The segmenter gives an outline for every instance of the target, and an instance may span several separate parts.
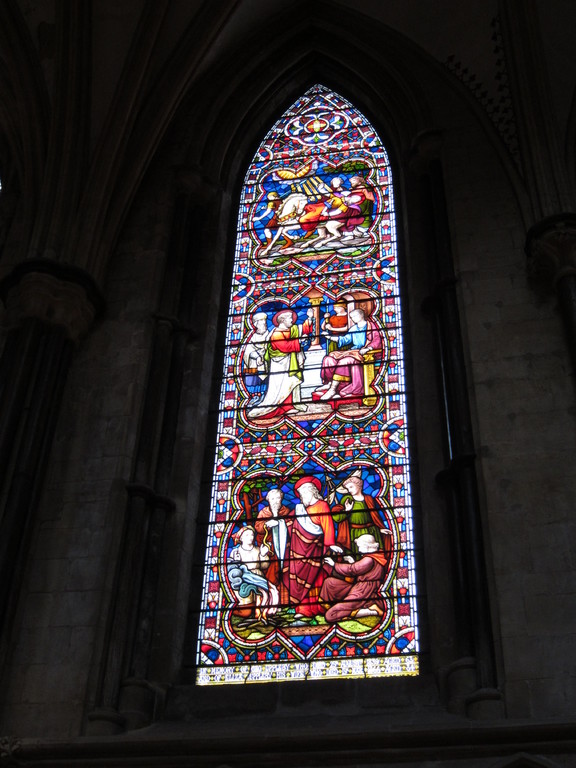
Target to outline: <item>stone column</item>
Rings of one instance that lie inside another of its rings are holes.
[[[168,515],[174,510],[174,501],[159,495],[149,486],[130,483],[126,485],[127,496],[125,522],[117,578],[109,618],[109,628],[102,668],[102,676],[98,693],[98,706],[88,714],[87,732],[91,735],[109,735],[145,726],[151,722],[160,691],[149,679],[149,659],[157,598],[158,581],[161,564],[164,531]]]
[[[84,271],[49,260],[42,259],[22,262],[0,282],[0,295],[6,307],[7,337],[0,365],[0,630],[9,623],[20,574],[25,559],[29,535],[56,424],[63,390],[75,346],[89,329],[103,304],[98,288]]]
[[[544,219],[529,230],[526,243],[526,251],[528,259],[528,270],[529,278],[536,291],[540,293],[555,293],[562,318],[573,364],[576,371],[576,213],[565,213]]]
[[[423,207],[426,218],[430,271],[430,295],[424,307],[434,321],[439,377],[441,382],[445,444],[445,466],[438,476],[438,483],[443,490],[454,536],[453,553],[453,572],[458,648],[454,662],[443,673],[449,709],[474,717],[492,717],[500,715],[501,697],[496,688],[496,677],[492,630],[475,462],[475,450],[468,394],[465,357],[461,332],[457,292],[451,247],[451,236],[445,195],[441,154],[441,135],[435,131],[421,135],[413,148],[412,169],[420,178]]]
[[[304,295],[309,301],[314,313],[314,334],[311,346],[313,348],[317,348],[321,346],[320,335],[321,319],[320,310],[322,301],[324,298],[323,294],[314,286],[306,291]]]
[[[157,311],[152,317],[154,322],[149,367],[133,475],[126,484],[127,497],[122,542],[111,602],[107,609],[108,632],[101,662],[101,675],[95,698],[95,708],[88,714],[86,731],[88,735],[110,735],[147,726],[153,721],[163,695],[163,683],[159,681],[152,661],[158,607],[161,600],[159,589],[161,571],[165,560],[164,543],[166,526],[177,505],[170,496],[174,446],[177,434],[187,350],[194,337],[189,327],[191,309],[197,299],[198,281],[196,254],[200,247],[203,230],[212,220],[208,206],[215,205],[216,187],[205,180],[197,169],[184,169],[179,172],[171,242],[167,249],[165,273]]]

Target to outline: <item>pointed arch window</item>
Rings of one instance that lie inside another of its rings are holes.
[[[198,684],[257,682],[344,677],[371,677],[418,674],[418,636],[410,478],[409,428],[407,422],[397,244],[391,171],[386,150],[367,119],[337,94],[318,84],[305,93],[276,123],[255,154],[242,190],[219,408],[215,459],[197,652]]]

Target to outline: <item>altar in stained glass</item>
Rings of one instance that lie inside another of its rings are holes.
[[[197,683],[211,684],[418,674],[419,658],[409,450],[393,187],[387,153],[370,123],[343,98],[322,86],[314,86],[287,111],[265,138],[248,170],[242,192],[220,398],[197,655]]]

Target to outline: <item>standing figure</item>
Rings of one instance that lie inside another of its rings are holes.
[[[326,355],[322,363],[321,377],[324,384],[315,391],[315,395],[321,400],[327,400],[343,397],[361,397],[364,393],[364,356],[368,351],[382,352],[382,337],[379,330],[373,322],[366,319],[364,311],[360,309],[355,309],[350,312],[350,318],[353,323],[347,333],[341,336],[329,336],[328,338],[337,342],[337,349]]]
[[[247,410],[248,416],[253,419],[276,416],[290,410],[307,411],[307,406],[301,403],[300,385],[303,379],[304,354],[301,341],[303,336],[313,333],[313,310],[309,308],[307,320],[300,326],[296,324],[297,316],[293,310],[285,309],[276,313],[272,321],[275,327],[270,336],[265,358],[268,365],[268,379],[266,391],[263,398],[258,405]]]
[[[265,621],[278,610],[279,596],[276,586],[270,583],[264,574],[269,565],[269,548],[265,546],[259,546],[255,544],[256,532],[253,526],[245,526],[233,535],[233,539],[236,545],[230,552],[227,567],[230,583],[238,596],[240,608],[237,612],[241,615],[252,615],[252,609],[255,608],[255,617]]]
[[[289,564],[287,586],[291,603],[295,608],[297,617],[311,618],[323,612],[319,599],[321,587],[325,576],[323,560],[330,547],[335,545],[335,529],[328,504],[321,496],[321,482],[315,477],[308,476],[300,479],[295,485],[295,490],[301,501],[296,505],[292,525],[288,558]]]
[[[288,573],[289,569],[287,551],[292,523],[289,510],[283,503],[283,492],[278,488],[272,488],[266,495],[267,505],[259,511],[255,524],[258,544],[270,547],[269,558],[269,565],[266,573],[267,579],[278,588],[280,595],[280,603],[285,606],[288,602],[288,591],[285,585],[289,578]]]
[[[277,192],[273,191],[267,195],[267,203],[265,209],[260,215],[253,218],[254,229],[260,240],[262,240],[262,230],[263,232],[265,241],[268,246],[276,236],[279,225],[278,212],[282,204],[282,200]]]
[[[267,325],[267,315],[263,312],[256,312],[252,317],[255,328],[244,350],[243,357],[243,369],[246,386],[250,392],[258,394],[262,392],[265,386],[267,374],[267,367],[265,358],[266,354],[268,340],[270,335]]]
[[[352,556],[347,556],[344,563],[336,563],[332,557],[325,557],[326,564],[333,569],[333,575],[327,577],[323,583],[320,598],[322,602],[331,606],[326,610],[325,617],[329,623],[335,623],[346,619],[373,616],[383,616],[386,608],[381,592],[381,588],[385,580],[390,561],[390,556],[381,551],[377,542],[371,534],[365,534],[356,539],[356,546],[360,556],[356,562]]]
[[[384,528],[384,522],[380,517],[377,500],[363,492],[364,484],[360,470],[354,470],[342,483],[337,491],[345,493],[340,503],[332,507],[333,519],[338,525],[337,543],[346,550],[351,551],[355,549],[355,542],[362,536],[368,534],[372,535],[380,547],[385,553],[390,553],[392,546],[392,537],[390,532]]]

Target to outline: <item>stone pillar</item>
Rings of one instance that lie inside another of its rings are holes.
[[[0,630],[8,623],[26,553],[33,515],[40,493],[43,475],[59,411],[63,389],[75,346],[89,329],[103,304],[100,292],[88,274],[81,270],[49,260],[31,260],[20,264],[0,282],[0,295],[6,307],[7,336],[0,367]]]
[[[98,695],[97,707],[89,713],[87,730],[90,735],[111,735],[147,725],[152,721],[157,699],[157,689],[148,680],[148,665],[157,595],[158,575],[161,562],[163,537],[167,516],[175,507],[172,500],[157,495],[151,487],[128,483],[127,488],[127,503],[123,538],[119,559],[119,565],[110,614],[109,629],[103,664],[103,672]]]
[[[538,293],[555,293],[562,318],[573,364],[576,371],[576,213],[565,213],[544,219],[529,230],[526,243],[526,251],[528,259],[528,272],[530,281]]]
[[[439,375],[443,393],[444,449],[445,466],[438,476],[439,485],[443,489],[451,525],[454,532],[453,553],[453,573],[458,647],[454,661],[443,673],[448,707],[453,711],[476,717],[497,716],[501,713],[501,697],[496,688],[496,674],[482,529],[475,465],[475,451],[468,393],[465,358],[462,339],[448,215],[445,196],[441,156],[441,136],[433,131],[419,137],[414,147],[412,169],[420,176],[422,202],[426,217],[426,236],[429,252],[431,294],[424,307],[434,321]]]
[[[321,320],[320,316],[321,298],[311,298],[310,303],[314,311],[314,338],[311,346],[317,347],[321,346],[320,337],[320,330]]]
[[[109,735],[146,726],[153,721],[163,695],[163,686],[156,678],[152,662],[159,595],[160,571],[165,560],[164,543],[166,524],[176,505],[170,497],[173,454],[177,433],[186,356],[193,335],[188,327],[190,311],[197,297],[197,263],[191,254],[201,239],[202,229],[211,218],[203,206],[214,202],[215,187],[205,182],[197,169],[185,169],[178,174],[179,192],[176,200],[172,236],[168,249],[163,287],[160,293],[158,312],[153,315],[154,323],[149,368],[133,474],[126,484],[127,498],[122,541],[111,602],[107,609],[108,633],[102,657],[100,681],[95,697],[95,707],[88,715],[86,730],[88,735]]]

